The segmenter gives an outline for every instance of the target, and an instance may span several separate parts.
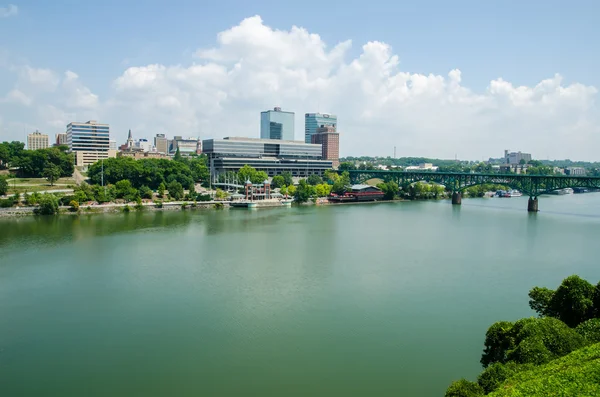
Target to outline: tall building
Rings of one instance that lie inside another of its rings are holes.
[[[309,144],[302,142],[265,139],[230,137],[222,139],[210,139],[202,141],[203,153],[208,156],[211,175],[213,179],[224,173],[231,172],[238,172],[244,165],[248,165],[260,171],[265,171],[270,178],[288,171],[296,178],[304,178],[313,174],[323,176],[325,171],[332,168],[332,161],[322,159],[322,150],[321,145]]]
[[[339,165],[339,134],[336,130],[336,127],[330,126],[317,127],[315,134],[311,134],[311,143],[321,145],[322,149],[322,159],[332,161],[332,166],[337,169]]]
[[[166,134],[156,134],[156,136],[154,139],[154,145],[156,148],[157,152],[165,154],[169,154],[168,140],[165,135]]]
[[[524,160],[525,164],[532,160],[532,158],[531,154],[527,153],[517,152],[510,152],[509,150],[505,150],[504,153],[505,163],[508,164],[513,165],[517,165],[521,163],[521,160]]]
[[[280,107],[275,107],[274,110],[265,111],[261,112],[261,133],[260,135],[261,139],[273,139],[293,141],[295,139],[294,120],[295,116],[293,112],[282,111]]]
[[[43,134],[36,130],[35,132],[28,134],[27,141],[27,149],[31,150],[44,149],[49,147],[49,138],[47,134]]]
[[[194,137],[184,138],[181,136],[175,136],[172,142],[171,154],[175,154],[178,148],[181,155],[185,155],[196,154],[200,146],[201,148],[201,141],[197,138]]]
[[[110,149],[110,133],[108,124],[101,124],[93,120],[84,123],[76,122],[69,123],[67,126],[67,143],[71,152],[75,154],[76,166],[86,166],[94,163],[102,159],[112,157],[116,157],[116,152]]]
[[[55,142],[54,146],[68,145],[67,140],[67,134],[65,133],[59,133],[55,135]]]
[[[317,133],[317,128],[322,127],[333,127],[337,129],[337,116],[332,114],[312,113],[305,113],[305,143],[312,143],[311,136]]]

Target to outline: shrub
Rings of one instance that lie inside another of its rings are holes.
[[[466,379],[461,379],[454,382],[450,385],[445,394],[445,397],[477,397],[485,395],[483,388],[479,384],[465,380]]]
[[[72,200],[69,202],[70,210],[73,212],[77,212],[79,209],[79,202],[76,201],[76,200]]]
[[[39,202],[39,206],[35,212],[41,215],[53,215],[58,213],[59,207],[59,202],[57,197],[51,194],[46,193],[42,195]]]
[[[224,204],[222,203],[215,203],[214,206],[215,209],[222,209],[224,208]]]
[[[123,207],[122,211],[125,213],[129,213],[131,210],[131,208],[127,205]]]
[[[590,343],[600,343],[600,318],[595,318],[586,321],[580,324],[576,328],[576,332],[586,339]]]
[[[156,202],[155,200],[155,207],[158,208],[163,208],[163,202],[161,200],[157,200]]]
[[[6,198],[8,199],[0,199],[0,208],[9,208],[13,206],[14,205],[14,201],[10,198]]]
[[[205,194],[203,195],[199,195],[197,198],[198,201],[211,201],[212,199],[210,195],[209,194]]]

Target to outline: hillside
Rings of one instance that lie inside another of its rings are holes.
[[[508,397],[525,396],[532,397],[563,396],[600,396],[600,343],[598,343],[575,351],[565,356],[530,370],[518,373],[507,380],[494,392],[488,395],[495,397]]]

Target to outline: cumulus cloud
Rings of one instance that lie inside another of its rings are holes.
[[[5,18],[13,16],[16,16],[18,13],[18,8],[16,5],[10,4],[8,6],[4,7],[0,7],[0,18]]]
[[[296,112],[296,139],[302,140],[304,113],[321,111],[338,114],[342,155],[391,155],[395,145],[399,155],[405,155],[476,159],[501,155],[505,148],[532,152],[537,157],[596,159],[595,149],[600,143],[599,110],[595,101],[598,95],[597,88],[578,83],[566,84],[559,73],[532,86],[516,86],[500,77],[492,79],[486,88],[472,89],[463,85],[463,75],[458,67],[443,75],[413,73],[401,69],[398,55],[385,42],[373,41],[362,45],[357,56],[350,56],[351,40],[329,45],[318,35],[296,25],[287,30],[279,30],[268,27],[258,15],[218,34],[215,47],[198,49],[188,65],[167,65],[159,63],[131,66],[113,80],[110,95],[103,101],[83,84],[75,73],[68,71],[60,80],[57,74],[41,69],[25,68],[15,88],[21,90],[27,97],[40,102],[50,120],[41,120],[56,125],[71,116],[87,116],[110,123],[115,139],[123,140],[129,127],[138,136],[152,137],[156,133],[210,137],[259,136],[259,112],[276,106]],[[54,91],[59,101],[43,103],[36,95],[43,87]]]

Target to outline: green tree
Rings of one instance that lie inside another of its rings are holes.
[[[177,147],[176,152],[173,158],[174,161],[178,161],[178,162],[182,160],[182,156],[181,156],[179,147]]]
[[[6,177],[1,175],[0,176],[0,195],[6,195],[8,191],[9,187],[8,181]]]
[[[287,186],[283,186],[280,188],[280,192],[282,195],[287,197],[288,193],[288,188]]]
[[[297,189],[296,186],[292,185],[289,185],[287,188],[288,195],[294,197]]]
[[[308,184],[314,186],[318,185],[322,183],[323,183],[323,179],[320,176],[313,174],[309,176],[308,175],[307,182]]]
[[[338,168],[341,171],[355,170],[356,168],[353,163],[349,162],[341,162]]]
[[[477,381],[487,395],[497,389],[504,381],[518,372],[533,368],[533,365],[525,364],[518,364],[513,362],[509,362],[505,364],[496,362],[490,365],[478,376]]]
[[[323,183],[316,186],[315,185],[315,190],[317,197],[328,197],[331,192],[332,186],[328,184]]]
[[[153,195],[153,193],[151,189],[149,187],[145,186],[141,186],[139,189],[139,191],[141,198],[148,199],[152,199]]]
[[[454,382],[450,385],[445,394],[445,397],[479,397],[485,395],[483,388],[479,384],[472,382],[468,381],[465,379],[461,379]]]
[[[280,188],[284,186],[285,184],[285,180],[283,176],[281,175],[277,175],[272,178],[271,185],[274,188]]]
[[[593,285],[576,275],[565,278],[556,291],[549,290],[545,288],[534,287],[529,293],[530,301],[530,307],[542,316],[551,316],[559,319],[571,327],[575,327],[579,324],[594,317],[597,311],[594,304],[596,289]]]
[[[393,200],[398,195],[399,189],[398,185],[394,182],[392,181],[388,181],[390,182],[378,184],[377,187],[383,191],[384,195],[384,199],[387,200]]]
[[[576,327],[576,332],[582,336],[590,343],[600,343],[600,318],[594,318],[584,322],[580,324]]]
[[[305,179],[301,179],[298,185],[294,194],[294,198],[296,202],[301,203],[305,203],[313,196],[311,186],[307,182]]]
[[[261,184],[266,180],[268,180],[268,176],[266,172],[262,171],[256,171],[251,180],[252,183],[255,184]]]
[[[80,206],[79,202],[75,200],[71,200],[69,203],[69,205],[71,208],[70,210],[73,212],[77,212],[79,210],[79,206]]]
[[[166,187],[164,183],[162,181],[158,187],[157,192],[159,197],[162,198],[163,198],[165,193]]]
[[[325,180],[329,183],[333,184],[334,183],[341,178],[340,177],[340,176],[336,171],[332,170],[326,170],[325,173]]]
[[[48,164],[50,165],[47,165],[43,172],[43,176],[47,179],[51,186],[53,186],[55,182],[59,179],[61,175],[61,171],[59,167],[53,164]]]
[[[35,213],[42,215],[53,215],[58,213],[59,207],[59,202],[56,196],[52,194],[46,193],[41,196],[39,201],[39,205]]]
[[[176,181],[172,181],[167,185],[167,189],[168,191],[170,196],[175,200],[179,200],[183,198],[184,193],[182,184]]]
[[[238,172],[238,180],[240,184],[244,184],[248,181],[252,182],[254,184],[253,179],[255,179],[256,171],[254,168],[248,165],[243,165]]]
[[[287,186],[293,185],[293,179],[292,174],[288,171],[284,172],[280,175],[284,178],[284,185]]]
[[[225,200],[227,197],[227,193],[224,191],[218,188],[217,189],[215,195],[216,198],[220,200]]]
[[[334,182],[332,189],[333,192],[339,195],[341,195],[345,193],[349,190],[350,186],[350,179],[348,171],[344,171],[338,180]]]

